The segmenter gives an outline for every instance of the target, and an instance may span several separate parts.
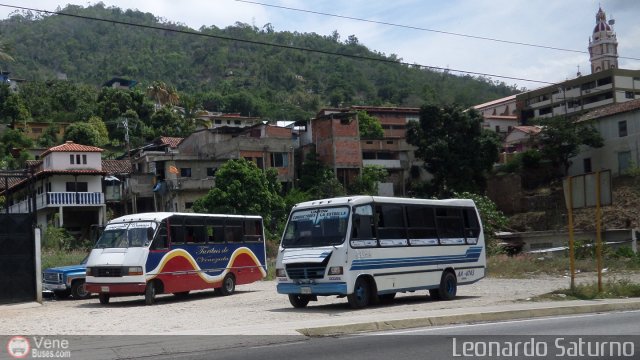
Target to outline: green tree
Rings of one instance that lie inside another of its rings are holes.
[[[354,183],[350,188],[348,193],[355,195],[378,195],[378,183],[383,181],[387,178],[388,174],[387,170],[380,166],[370,165],[372,166],[364,166],[362,170],[362,174],[358,177]]]
[[[99,116],[93,116],[88,119],[88,123],[97,131],[98,135],[96,146],[101,147],[109,143],[110,143],[108,130],[105,124]]]
[[[26,161],[31,158],[26,150],[27,149],[33,146],[33,141],[29,138],[20,130],[8,129],[0,136],[0,159],[2,159],[3,167],[7,169],[21,169],[25,167]],[[14,155],[18,152],[17,156]]]
[[[323,163],[319,159],[318,154],[313,150],[306,155],[299,172],[300,176],[297,184],[298,188],[304,191],[308,191],[317,185],[317,179],[321,177],[325,170],[327,170]]]
[[[299,189],[307,193],[311,199],[316,199],[327,198],[345,195],[345,189],[337,179],[332,170],[328,168],[320,161],[316,152],[312,151],[306,155],[300,170],[300,177],[297,184]]]
[[[360,137],[364,139],[380,139],[384,137],[384,132],[381,124],[379,119],[369,115],[366,111],[358,111],[358,123],[359,127]]]
[[[0,117],[9,121],[14,129],[17,122],[26,122],[30,118],[30,114],[28,108],[27,108],[19,95],[15,93],[10,93],[2,105],[0,109]]]
[[[425,195],[448,196],[454,191],[467,191],[479,193],[485,191],[487,174],[492,168],[493,164],[497,161],[500,141],[496,134],[481,127],[482,117],[479,113],[473,110],[466,111],[456,106],[446,106],[442,108],[434,105],[424,105],[420,111],[420,122],[409,122],[407,129],[407,141],[411,144],[417,146],[416,156],[424,161],[426,170],[433,176]]]
[[[194,130],[195,126],[193,122],[186,120],[177,114],[170,106],[165,106],[153,114],[150,121],[156,136],[172,136],[181,137],[186,136]]]
[[[77,122],[70,125],[66,128],[64,137],[66,141],[72,141],[77,144],[92,146],[97,146],[100,142],[100,135],[98,131],[95,127],[88,123],[81,122]]]
[[[496,233],[506,229],[508,221],[505,215],[499,210],[494,202],[486,196],[463,191],[462,193],[454,193],[452,197],[466,199],[472,199],[475,203],[481,218],[486,242],[489,252],[495,253],[499,251],[497,241]]]
[[[278,222],[286,217],[284,200],[280,195],[281,186],[277,179],[277,173],[275,169],[261,170],[252,162],[242,159],[226,161],[217,171],[215,178],[216,186],[210,190],[206,196],[196,201],[193,208],[195,212],[224,213],[252,215],[261,215],[264,219],[266,226],[273,230]]]
[[[0,39],[0,61],[14,61],[14,59],[9,53],[11,50],[9,46],[5,40],[4,39]]]
[[[59,143],[58,138],[58,127],[54,125],[50,125],[39,138],[38,141],[38,145],[44,147],[48,147],[46,148],[52,147],[58,144]]]
[[[541,146],[542,157],[552,162],[555,166],[560,167],[564,175],[566,175],[571,164],[570,159],[578,154],[582,145],[598,148],[603,146],[603,140],[599,133],[594,127],[582,122],[577,122],[562,116],[539,119],[537,123],[543,127],[539,135],[539,142]]]

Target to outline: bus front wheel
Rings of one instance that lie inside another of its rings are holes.
[[[451,271],[447,271],[443,273],[440,284],[438,288],[429,290],[430,296],[437,300],[450,300],[454,299],[457,293],[457,280],[455,275]]]
[[[354,286],[354,290],[352,294],[347,295],[347,297],[349,304],[352,308],[357,309],[363,308],[369,305],[370,299],[370,286],[368,281],[365,278],[361,277],[356,280],[356,282]]]
[[[148,305],[152,305],[155,303],[156,289],[155,285],[153,281],[149,281],[146,285],[145,292],[145,304]]]
[[[288,295],[290,303],[293,307],[298,308],[303,308],[307,306],[310,301],[311,297],[307,295],[295,294],[290,294]]]

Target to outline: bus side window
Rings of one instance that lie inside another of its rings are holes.
[[[166,223],[162,222],[154,240],[153,241],[150,247],[151,250],[166,249],[168,249],[168,241]]]
[[[480,232],[480,227],[475,209],[471,208],[465,208],[463,210],[464,226],[464,230],[466,239],[468,244],[473,244],[477,243]]]
[[[224,232],[225,236],[225,241],[229,243],[234,242],[243,242],[243,224],[241,220],[233,220],[228,220],[225,224]]]
[[[371,239],[375,237],[374,217],[371,209],[371,205],[367,205],[356,207],[354,210],[352,230],[352,238],[359,239]]]
[[[210,243],[224,243],[224,218],[211,218],[207,220],[206,230],[207,240]]]
[[[376,206],[376,213],[378,216],[378,234],[380,239],[407,239],[406,234],[404,221],[403,208],[401,205],[387,205],[385,204]]]
[[[433,207],[418,205],[412,205],[406,207],[410,245],[438,245],[438,237],[436,229]]]
[[[171,228],[170,229],[171,240],[172,244],[183,244],[184,242],[184,228],[182,224],[172,224]]]
[[[464,228],[462,216],[462,212],[460,208],[438,207],[436,210],[436,219],[437,229],[440,239],[440,244],[465,244],[465,239]]]
[[[262,228],[260,220],[254,219],[246,219],[244,222],[244,242],[258,242],[262,241]]]

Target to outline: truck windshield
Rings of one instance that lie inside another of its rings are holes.
[[[147,246],[151,243],[158,223],[146,221],[139,221],[137,222],[108,224],[105,228],[102,234],[96,244],[95,248],[116,248],[139,247],[143,247]]]
[[[283,247],[313,247],[337,245],[343,243],[345,239],[349,216],[349,207],[345,206],[335,207],[299,210],[292,212],[290,219],[284,233],[282,244]]]

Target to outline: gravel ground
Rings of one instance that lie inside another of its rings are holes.
[[[446,309],[450,310],[505,305],[569,286],[569,278],[561,276],[555,277],[548,276],[529,279],[506,279],[486,278],[474,284],[459,287],[457,300],[451,301],[432,301],[424,291],[412,293],[399,294],[392,304],[355,311],[350,309],[345,298],[321,297],[318,302],[311,302],[306,309],[295,309],[290,306],[287,296],[276,294],[274,281],[265,281],[237,287],[235,294],[225,297],[217,296],[211,291],[192,292],[187,299],[178,299],[171,295],[159,295],[155,306],[145,306],[143,296],[113,298],[108,306],[101,305],[96,297],[79,301],[46,299],[43,304],[0,305],[0,334],[41,335],[118,335],[183,334],[187,335],[208,334],[286,335],[297,334],[295,330],[319,324],[348,323],[362,322],[366,319],[395,318],[410,317],[412,313],[424,316]],[[628,278],[635,282],[640,282],[640,274],[617,276],[606,274],[605,278]],[[593,274],[579,274],[577,282],[594,281]]]

